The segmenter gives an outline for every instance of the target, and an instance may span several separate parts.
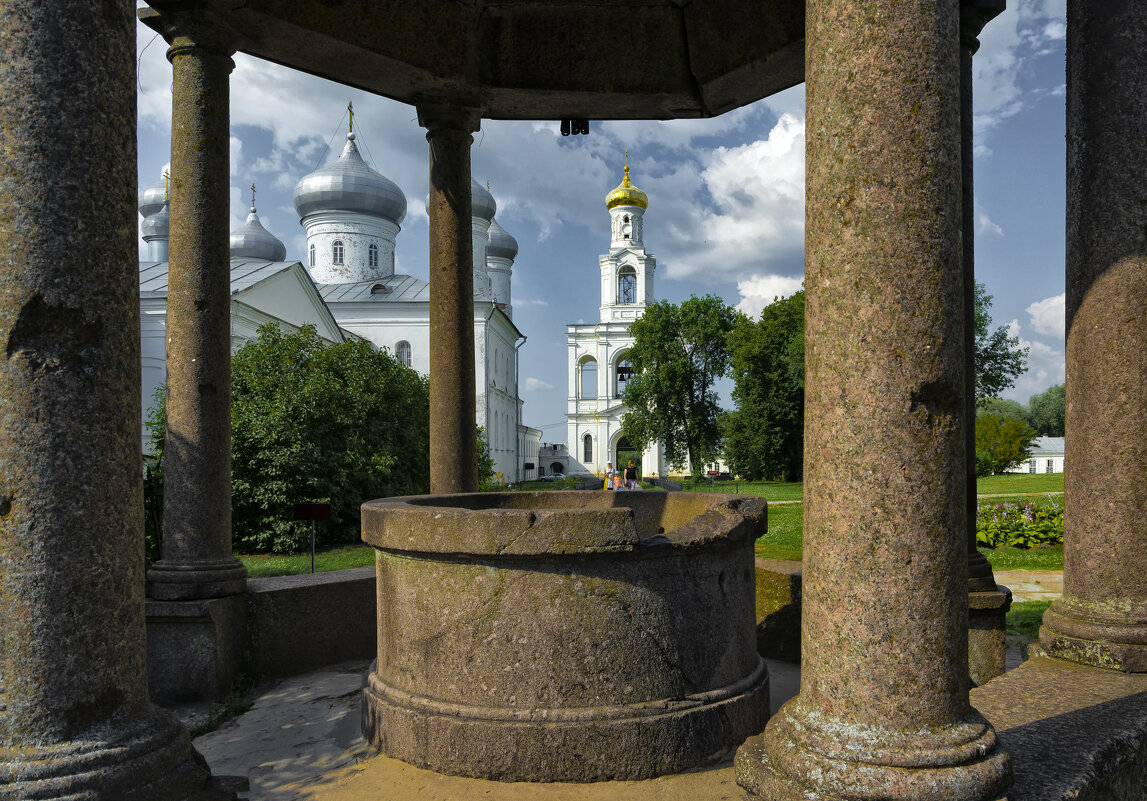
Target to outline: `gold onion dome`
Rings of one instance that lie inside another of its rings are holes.
[[[648,200],[646,193],[636,187],[630,182],[629,173],[630,168],[627,164],[624,169],[624,177],[621,184],[606,196],[607,209],[612,209],[619,206],[635,206],[647,210]]]

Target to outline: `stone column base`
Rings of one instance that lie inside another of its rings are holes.
[[[995,591],[969,592],[969,670],[973,686],[978,686],[1005,672],[1006,638],[1006,615],[1010,608],[1012,597],[1011,589],[997,584]]]
[[[1100,608],[1071,599],[1064,598],[1054,602],[1045,612],[1039,634],[1040,644],[1048,656],[1097,667],[1137,673],[1147,672],[1147,616]]]
[[[13,751],[0,750],[0,783],[4,786],[3,797],[32,801],[55,799],[113,799],[117,801],[233,801],[235,794],[225,783],[212,778],[207,764],[191,745],[186,730],[172,713],[153,708],[148,716],[127,728],[107,727],[101,740],[93,738]]]
[[[924,727],[909,731],[884,729],[824,719],[818,712],[802,709],[800,695],[784,705],[770,721],[764,733],[748,739],[737,751],[735,763],[736,782],[751,794],[772,801],[805,801],[816,798],[831,798],[840,801],[952,801],[993,801],[1002,797],[1013,781],[1009,758],[998,746],[992,726],[973,709],[966,721],[942,727]]]
[[[756,671],[737,684],[686,697],[623,705],[576,708],[505,708],[468,706],[415,695],[388,686],[378,677],[376,661],[363,691],[362,729],[369,742],[385,755],[440,773],[508,781],[555,782],[586,782],[647,779],[721,762],[747,735],[760,729],[769,709],[769,676],[763,660]]]
[[[148,599],[146,603],[148,680],[151,699],[154,703],[167,704],[187,701],[222,700],[230,690],[235,676],[243,664],[246,635],[247,599],[244,593],[225,597],[191,601],[163,601]]]
[[[230,557],[216,562],[172,563],[159,560],[147,572],[147,598],[165,601],[180,601],[229,596],[244,593],[247,572],[245,566],[236,558]]]

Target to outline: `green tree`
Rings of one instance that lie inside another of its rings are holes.
[[[290,333],[271,323],[260,328],[258,338],[238,350],[232,358],[232,533],[235,549],[242,552],[289,552],[302,550],[309,543],[310,525],[292,520],[292,505],[298,502],[331,502],[333,519],[319,527],[323,545],[358,540],[361,503],[373,498],[429,491],[429,395],[427,379],[360,339],[331,344],[321,339],[311,325]],[[152,445],[162,459],[163,414],[148,420]]]
[[[494,468],[495,462],[490,452],[484,426],[478,426],[476,439],[477,453],[477,471],[480,490],[487,491],[502,489],[501,485],[495,485],[493,480],[495,473]]]
[[[738,315],[729,341],[735,387],[732,396],[738,408],[722,417],[725,457],[733,473],[748,479],[782,479],[799,482],[803,472],[804,357],[804,294],[803,289],[787,298],[777,299],[763,309],[759,320],[755,321],[744,315]]]
[[[1030,423],[1041,436],[1064,437],[1066,404],[1065,395],[1065,386],[1061,384],[1050,387],[1043,392],[1030,397],[1028,407]]]
[[[626,355],[635,373],[626,383],[623,400],[627,410],[622,419],[623,434],[640,451],[655,441],[662,441],[668,463],[679,469],[688,461],[695,475],[699,475],[704,463],[716,457],[720,437],[717,422],[719,408],[713,385],[716,379],[729,373],[727,338],[733,327],[735,311],[716,297],[709,295],[702,298],[692,297],[678,306],[664,301],[653,304],[630,326],[635,342]]]
[[[1020,347],[1018,337],[1009,336],[1005,325],[990,331],[992,320],[989,313],[992,297],[986,294],[985,285],[977,281],[975,285],[975,300],[974,317],[975,341],[976,399],[977,403],[989,397],[997,397],[1005,390],[1014,385],[1015,379],[1027,370],[1026,361],[1029,349]]]
[[[975,433],[977,469],[977,475],[1001,474],[1030,458],[1030,447],[1037,434],[1027,423],[1020,420],[998,417],[990,414],[982,413],[977,415]]]
[[[1029,411],[1024,405],[1014,400],[998,398],[985,398],[977,403],[977,413],[983,412],[998,417],[1019,420],[1030,424]]]

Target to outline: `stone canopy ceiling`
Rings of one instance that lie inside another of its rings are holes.
[[[153,0],[138,13],[145,23],[159,30],[161,16],[191,15],[229,32],[240,52],[414,105],[443,104],[476,108],[485,119],[658,119],[711,117],[739,107],[804,81],[804,0],[388,0]]]

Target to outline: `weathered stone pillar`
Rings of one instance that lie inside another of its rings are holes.
[[[1102,3],[1068,2],[1067,75],[1066,427],[1064,595],[1046,611],[1039,639],[1049,655],[1126,671],[1147,672],[1147,490],[1147,446],[1142,435],[1147,426],[1147,140],[1147,4],[1134,0],[1112,0]]]
[[[969,609],[969,670],[972,683],[979,685],[1005,671],[1006,640],[1006,617],[1011,601],[1010,589],[997,586],[990,563],[978,550],[976,536],[977,488],[975,453],[975,337],[974,322],[975,276],[974,233],[975,229],[973,131],[973,56],[979,47],[978,36],[985,24],[1005,10],[1006,0],[960,0],[960,60],[963,263],[964,372],[965,412],[967,423],[965,427],[968,573]]]
[[[245,568],[231,551],[230,415],[229,98],[229,77],[234,49],[225,31],[200,14],[155,0],[156,9],[140,9],[140,18],[169,42],[168,58],[173,68],[173,91],[169,261],[164,533],[161,558],[148,573],[148,664],[153,699],[164,702],[224,697],[239,667],[243,648]]]
[[[161,559],[149,570],[149,596],[162,600],[201,599],[243,592],[246,570],[231,552],[230,419],[229,99],[229,77],[234,49],[217,30],[189,14],[165,13],[145,19],[169,40],[168,58],[173,67],[172,154],[171,163],[167,369],[164,530]]]
[[[738,783],[768,799],[997,799],[1010,783],[1010,764],[988,723],[968,701],[966,503],[964,370],[958,9],[957,2],[873,4],[859,0],[809,0],[806,6],[806,106],[807,110],[805,519],[801,689],[737,755]]]
[[[135,208],[136,178],[133,2],[74,2],[65,10],[39,0],[0,0],[0,324],[0,796],[9,799],[207,799],[232,797],[210,790],[211,778],[175,717],[149,705],[145,670],[141,458],[139,445],[140,367]]]
[[[437,494],[478,491],[476,452],[476,382],[474,336],[470,145],[481,120],[473,109],[422,106],[418,108],[419,124],[427,129],[430,166],[428,206],[430,234],[430,442],[431,492]]]

